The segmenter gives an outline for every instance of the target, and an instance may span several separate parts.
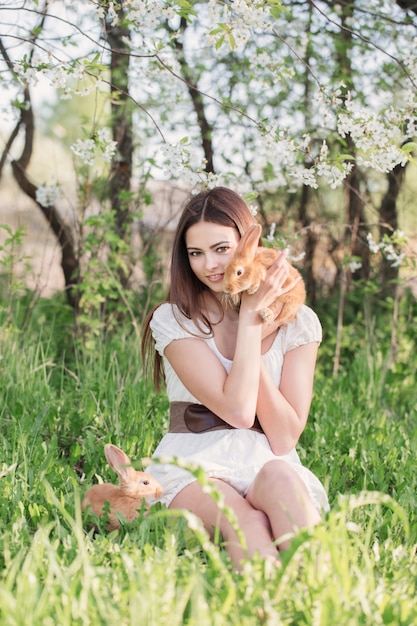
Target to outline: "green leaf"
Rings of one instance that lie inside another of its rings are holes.
[[[219,50],[223,44],[225,38],[223,34],[216,42],[215,47],[216,50]]]

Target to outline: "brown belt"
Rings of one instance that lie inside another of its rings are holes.
[[[231,429],[235,428],[223,420],[203,405],[192,403],[176,401],[170,403],[170,416],[169,433],[200,433],[214,430]],[[263,433],[262,428],[256,416],[254,423],[250,429]]]

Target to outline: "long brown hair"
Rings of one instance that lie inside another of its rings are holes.
[[[194,322],[199,329],[209,335],[212,334],[212,325],[202,311],[202,293],[212,295],[209,289],[198,280],[191,268],[186,247],[185,237],[189,228],[200,221],[204,221],[235,228],[241,236],[255,221],[247,204],[236,192],[224,187],[217,187],[191,196],[184,209],[177,226],[172,249],[170,271],[170,286],[166,302],[174,303],[183,315]],[[149,324],[156,307],[148,315],[143,327],[142,350],[142,356],[146,372],[150,369],[151,354],[153,356],[153,378],[155,386],[158,390],[163,377],[162,358],[155,349]],[[221,313],[221,305],[213,295],[213,299],[218,305]]]

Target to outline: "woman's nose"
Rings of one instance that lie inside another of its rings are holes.
[[[205,264],[207,269],[211,269],[216,267],[217,265],[217,259],[215,255],[211,253],[207,253],[205,259]]]

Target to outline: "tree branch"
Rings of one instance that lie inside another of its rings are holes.
[[[213,146],[212,141],[213,127],[208,120],[206,114],[203,98],[201,93],[195,85],[195,81],[190,67],[186,59],[182,42],[177,38],[175,38],[175,47],[178,54],[178,58],[185,81],[196,115],[201,134],[202,145],[205,159],[205,171],[211,173],[215,173],[213,158]],[[184,17],[181,20],[181,30],[184,35],[188,23]]]
[[[71,230],[65,223],[54,205],[50,206],[43,206],[36,198],[37,187],[28,179],[20,161],[15,160],[11,163],[13,174],[20,188],[37,204],[58,240],[62,251],[62,259],[61,263],[65,279],[68,301],[74,308],[77,303],[77,299],[73,292],[74,285],[78,282],[79,271],[79,264],[75,246]]]

